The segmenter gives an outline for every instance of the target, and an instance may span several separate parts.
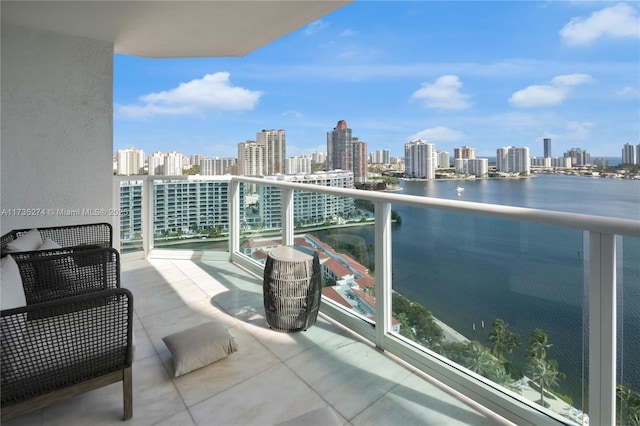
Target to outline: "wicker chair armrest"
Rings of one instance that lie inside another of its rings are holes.
[[[39,303],[92,292],[120,287],[120,263],[119,254],[115,249],[107,248],[88,249],[84,250],[62,248],[52,250],[16,253],[12,254],[18,266],[22,280],[27,304]]]
[[[2,311],[0,320],[2,361],[1,366],[1,379],[2,405],[14,403],[117,370],[131,366],[133,357],[133,296],[128,289],[111,289]]]

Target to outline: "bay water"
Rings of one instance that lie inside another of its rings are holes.
[[[492,322],[497,318],[504,319],[519,337],[520,347],[509,357],[527,373],[525,352],[529,335],[536,327],[546,332],[552,346],[547,352],[547,359],[558,360],[559,370],[567,376],[560,380],[557,390],[572,397],[575,406],[581,408],[586,384],[588,349],[587,281],[588,277],[588,235],[578,230],[393,205],[403,220],[392,227],[393,288],[406,297],[425,306],[438,318],[468,338],[490,346],[488,339]],[[640,220],[640,181],[540,174],[527,179],[501,179],[454,181],[401,181],[402,193],[414,195]],[[640,392],[640,239],[624,237],[617,242],[618,265],[618,381]],[[358,227],[341,230],[371,246],[374,242],[374,227]],[[458,196],[457,186],[465,188]],[[322,239],[325,231],[316,233]]]

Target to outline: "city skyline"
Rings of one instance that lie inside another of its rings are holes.
[[[531,156],[543,156],[543,138],[552,138],[556,154],[579,146],[597,156],[619,156],[622,144],[638,144],[640,29],[637,3],[538,2],[355,2],[242,58],[214,58],[162,60],[114,56],[114,150],[134,145],[148,152],[174,150],[211,157],[233,157],[238,143],[251,139],[259,129],[284,129],[287,133],[287,157],[326,150],[326,135],[340,119],[348,121],[354,136],[367,143],[369,152],[390,148],[392,156],[402,156],[403,144],[420,137],[448,152],[461,145],[475,146],[478,156],[494,156],[496,146],[531,146]]]

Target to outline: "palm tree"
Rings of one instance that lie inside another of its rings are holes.
[[[490,373],[488,378],[497,384],[511,390],[516,392],[521,393],[522,389],[520,385],[516,382],[506,370],[503,365],[498,364],[494,370]]]
[[[554,361],[547,361],[541,358],[535,358],[531,360],[530,369],[532,376],[532,380],[538,384],[540,388],[540,404],[544,406],[544,388],[550,388],[558,385],[558,379],[563,375],[558,372],[557,363]]]
[[[493,344],[491,353],[503,361],[505,353],[511,353],[518,345],[518,337],[508,329],[508,325],[504,320],[497,318],[492,325],[492,330],[489,336],[489,341]]]
[[[496,369],[496,359],[491,354],[488,349],[477,342],[471,342],[467,348],[465,359],[465,366],[474,372],[482,375],[487,376]]]
[[[539,329],[535,329],[532,333],[529,338],[529,344],[528,357],[531,359],[537,359],[544,360],[546,357],[546,350],[553,346],[548,341],[548,336],[543,330]]]
[[[620,424],[631,425],[636,426],[640,425],[640,393],[635,392],[629,387],[618,384],[616,390],[619,412],[619,420]]]

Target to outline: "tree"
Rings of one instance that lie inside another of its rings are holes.
[[[480,374],[484,376],[489,376],[489,374],[494,372],[497,368],[497,361],[491,354],[488,349],[479,343],[474,341],[468,345],[465,358],[465,366],[476,373]]]
[[[547,334],[543,330],[539,329],[535,329],[532,333],[529,338],[529,347],[527,355],[530,359],[539,359],[544,360],[546,357],[546,351],[553,345],[549,343]]]
[[[511,376],[507,371],[503,365],[497,365],[495,369],[489,374],[488,378],[497,384],[516,392],[521,393],[522,389]]]
[[[634,391],[630,388],[626,386],[618,384],[616,388],[616,392],[618,407],[618,411],[619,415],[618,420],[618,424],[636,426],[640,425],[640,393]]]
[[[544,406],[544,388],[550,389],[553,387],[558,385],[558,379],[564,376],[563,374],[558,372],[557,362],[553,360],[547,361],[542,358],[532,358],[530,365],[530,371],[532,375],[532,380],[537,383],[540,388],[540,404]]]
[[[497,318],[492,325],[492,330],[489,336],[489,341],[493,344],[491,351],[494,356],[498,357],[498,359],[503,360],[505,353],[512,353],[513,351],[519,344],[517,335],[512,332],[508,329],[508,325],[504,320]]]

